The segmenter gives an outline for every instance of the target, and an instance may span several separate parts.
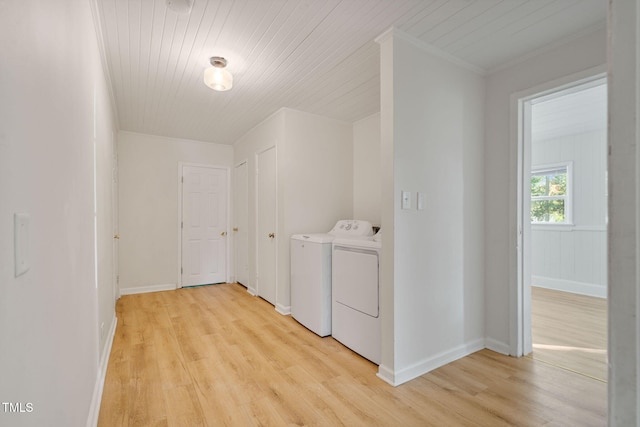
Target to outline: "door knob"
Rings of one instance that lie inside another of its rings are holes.
[[[237,232],[238,230],[237,226],[236,228],[235,226],[233,229],[234,232]]]
[[[227,233],[226,231],[222,231],[220,235],[224,237],[225,235],[226,237]]]
[[[270,238],[274,238],[275,236],[275,234],[273,233],[269,233],[268,236]]]
[[[119,234],[116,234],[112,237],[115,239],[120,239],[120,238]]]

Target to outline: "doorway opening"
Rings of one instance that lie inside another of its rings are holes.
[[[519,344],[523,355],[606,382],[607,315],[606,311],[607,281],[607,184],[606,157],[607,135],[607,94],[606,79],[597,76],[519,98],[518,227],[518,287],[521,296]]]

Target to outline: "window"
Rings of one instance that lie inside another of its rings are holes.
[[[537,167],[532,167],[531,178],[531,223],[536,224],[572,224],[571,205],[571,163],[562,163],[553,165]]]

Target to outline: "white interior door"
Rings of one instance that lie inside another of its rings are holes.
[[[234,175],[235,179],[234,208],[235,225],[233,229],[234,233],[234,254],[236,282],[243,284],[244,286],[248,286],[249,282],[249,263],[248,259],[249,243],[248,226],[249,222],[248,217],[248,166],[246,161],[235,167]]]
[[[276,220],[276,148],[273,147],[257,154],[256,186],[257,192],[257,294],[272,304],[276,305],[276,251],[277,247]]]
[[[227,170],[219,168],[195,166],[183,166],[182,173],[182,286],[190,286],[226,282],[227,227]]]

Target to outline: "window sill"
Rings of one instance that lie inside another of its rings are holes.
[[[574,224],[570,223],[531,223],[531,230],[539,230],[560,231],[572,231],[574,228]]]
[[[563,223],[555,223],[557,224],[550,223],[548,224],[532,223],[531,228],[532,231],[560,231],[564,232],[571,231],[585,231],[606,232],[608,228],[604,225],[598,225],[582,226],[573,224]]]

